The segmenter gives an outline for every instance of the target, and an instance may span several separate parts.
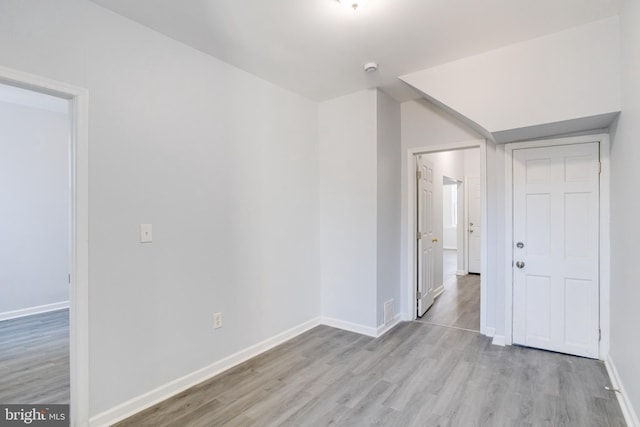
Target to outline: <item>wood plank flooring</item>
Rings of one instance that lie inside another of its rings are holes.
[[[319,326],[267,352],[117,424],[118,427],[139,426],[338,426],[553,426],[600,427],[625,425],[615,394],[603,388],[610,384],[603,362],[526,348],[493,346],[490,339],[474,332],[416,322],[403,322],[378,340],[325,326]]]
[[[69,388],[69,314],[67,309],[30,316],[0,322],[0,404],[68,404],[70,399]]]
[[[480,275],[469,274],[465,276],[452,276],[444,285],[444,291],[434,302],[432,306],[419,321],[438,325],[456,327],[476,331],[480,330]]]

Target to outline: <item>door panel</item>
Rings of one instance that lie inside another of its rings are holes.
[[[527,318],[531,320],[528,325],[528,329],[529,337],[539,342],[547,342],[551,340],[550,296],[551,292],[550,278],[542,276],[528,276],[526,279],[526,302]]]
[[[527,221],[526,230],[526,238],[528,249],[528,254],[546,256],[550,255],[550,198],[548,194],[528,194],[526,197],[526,217]]]
[[[518,344],[594,358],[598,358],[599,317],[599,262],[598,247],[599,223],[599,143],[514,150],[513,179],[514,248],[513,293],[514,300],[513,341]],[[523,247],[518,247],[517,242],[521,242]]]
[[[417,206],[418,228],[417,232],[418,240],[418,288],[417,290],[419,294],[418,301],[417,313],[420,318],[433,303],[435,290],[435,277],[434,272],[435,262],[434,245],[437,241],[434,231],[434,199],[433,164],[424,158],[424,156],[418,155],[416,159],[417,163],[418,179],[418,201]]]

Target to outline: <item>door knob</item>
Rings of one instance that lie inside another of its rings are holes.
[[[516,247],[518,248],[522,248],[524,247],[524,243],[522,242],[517,242]]]
[[[471,226],[475,225],[471,222],[468,224]]]
[[[521,269],[524,268],[525,264],[525,263],[521,261],[517,261],[515,264],[517,268]]]
[[[438,239],[437,238],[433,238],[432,241],[432,243],[437,243],[438,241]]]
[[[473,233],[475,231],[473,230],[469,230],[469,233]]]

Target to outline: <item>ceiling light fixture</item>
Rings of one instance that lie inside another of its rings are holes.
[[[336,0],[341,4],[351,8],[355,11],[366,4],[367,0]]]

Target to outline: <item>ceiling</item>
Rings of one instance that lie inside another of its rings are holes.
[[[322,101],[369,87],[380,87],[400,102],[421,96],[396,77],[450,61],[608,17],[618,15],[621,0],[371,0],[355,12],[333,0],[91,0],[106,8],[282,87],[289,89],[313,100]],[[376,73],[364,73],[363,64],[375,60],[380,66]]]

